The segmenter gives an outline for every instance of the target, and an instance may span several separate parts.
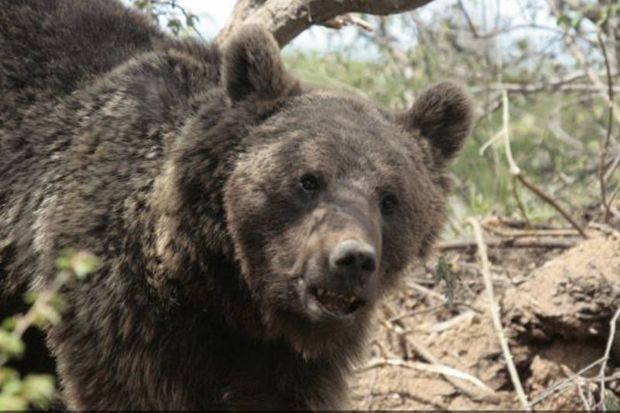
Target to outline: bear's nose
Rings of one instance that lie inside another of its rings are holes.
[[[364,242],[356,240],[345,240],[337,244],[330,253],[329,259],[330,269],[334,272],[340,272],[364,274],[370,274],[375,272],[377,259],[375,249],[370,245]]]

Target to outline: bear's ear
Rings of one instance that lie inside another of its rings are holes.
[[[433,156],[438,164],[442,165],[454,157],[471,131],[473,114],[471,99],[468,94],[462,87],[450,82],[443,82],[429,88],[422,93],[414,103],[411,109],[401,117],[401,122],[405,123],[406,128],[411,131],[419,131],[423,138],[427,140],[432,148]]]
[[[285,95],[299,83],[285,71],[280,55],[279,46],[271,34],[261,26],[253,24],[243,26],[224,47],[223,66],[223,80],[228,96],[234,101],[239,101],[250,97],[254,97],[260,100],[272,100]]]

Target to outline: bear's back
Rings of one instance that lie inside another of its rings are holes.
[[[44,250],[49,249],[42,234],[51,230],[40,226],[37,222],[64,222],[62,232],[99,227],[94,208],[79,209],[82,202],[99,205],[105,212],[117,207],[129,193],[148,191],[180,127],[204,101],[203,94],[212,95],[219,82],[220,53],[217,47],[186,40],[176,40],[163,35],[141,14],[124,7],[115,0],[27,0],[19,2],[0,0],[0,148],[0,250],[0,294],[23,289],[26,275],[33,274]],[[64,217],[53,218],[50,211],[63,211]],[[56,230],[54,239],[62,239]]]
[[[202,60],[211,58],[207,47],[191,41],[179,41],[163,34],[150,20],[147,15],[126,7],[116,0],[96,0],[92,1],[74,0],[0,0],[0,97],[0,122],[12,121],[17,117],[21,118],[24,108],[53,99],[57,100],[81,88],[131,58],[148,51],[161,51],[173,48],[187,52]]]

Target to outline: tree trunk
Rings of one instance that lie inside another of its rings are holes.
[[[230,20],[218,35],[217,40],[222,45],[236,29],[245,23],[258,23],[267,28],[274,36],[282,48],[303,31],[315,24],[323,24],[338,16],[349,13],[364,13],[376,15],[387,15],[410,11],[431,2],[433,0],[239,0],[234,9]]]

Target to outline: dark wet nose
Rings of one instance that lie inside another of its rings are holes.
[[[331,251],[329,258],[330,269],[334,272],[341,272],[363,274],[371,274],[376,270],[377,260],[375,249],[370,245],[364,242],[356,240],[346,240],[337,244]]]

